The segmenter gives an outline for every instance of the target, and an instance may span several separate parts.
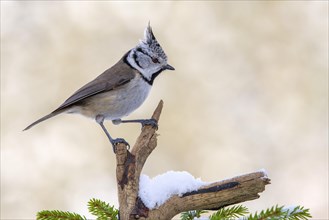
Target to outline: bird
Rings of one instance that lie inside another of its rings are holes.
[[[27,126],[23,131],[27,130],[39,123],[63,113],[75,114],[79,114],[95,120],[101,127],[112,145],[114,153],[116,152],[116,144],[123,143],[129,147],[129,143],[122,138],[113,138],[104,125],[104,120],[109,120],[116,125],[122,123],[141,123],[142,126],[149,125],[157,127],[157,122],[153,119],[144,119],[122,120],[123,117],[127,116],[141,106],[148,96],[153,85],[155,79],[159,74],[165,70],[174,70],[176,69],[167,63],[167,56],[153,33],[149,22],[144,32],[144,38],[133,48],[126,52],[120,60],[93,80],[83,86],[75,92],[55,110]]]

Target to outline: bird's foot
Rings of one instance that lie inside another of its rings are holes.
[[[121,143],[125,144],[126,145],[128,150],[130,149],[130,147],[129,143],[122,138],[115,138],[117,139],[113,139],[111,142],[113,148],[113,152],[116,153],[117,149],[116,150],[116,145],[120,144]]]
[[[144,120],[140,120],[140,122],[142,125],[142,127],[147,126],[145,125],[150,125],[154,128],[158,129],[158,124],[156,120],[154,119],[142,119]]]

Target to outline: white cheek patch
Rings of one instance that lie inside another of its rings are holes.
[[[134,57],[135,49],[132,49],[127,58],[127,60],[131,66],[138,70],[143,76],[149,80],[151,80],[153,73],[157,72],[158,71],[154,68],[142,69],[136,62]]]

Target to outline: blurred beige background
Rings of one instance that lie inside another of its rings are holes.
[[[61,115],[41,124],[26,132],[21,131],[30,123],[58,107],[69,95],[119,60],[124,53],[136,45],[149,20],[157,38],[163,47],[176,71],[163,73],[156,81],[150,96],[141,108],[127,118],[148,118],[161,98],[165,103],[159,129],[159,145],[147,162],[143,172],[151,177],[169,170],[185,170],[205,181],[214,181],[265,168],[272,182],[261,195],[260,199],[244,203],[252,211],[259,210],[275,205],[302,205],[310,209],[315,219],[328,219],[328,1],[281,1],[259,2],[255,1],[191,2],[160,2],[50,1],[1,1],[1,219],[33,219],[38,210],[53,209],[74,211],[92,217],[87,211],[87,203],[90,198],[100,198],[116,206],[115,158],[110,144],[99,126],[91,120],[79,116]],[[140,126],[134,125],[113,126],[109,121],[106,125],[114,137],[125,137],[132,145],[140,131]]]

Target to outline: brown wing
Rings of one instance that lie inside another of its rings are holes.
[[[100,93],[109,91],[128,82],[136,76],[136,70],[132,68],[122,60],[126,57],[124,56],[121,60],[112,67],[107,70],[99,76],[78,90],[71,96],[60,106],[52,112],[56,112],[63,109],[68,107],[84,99]]]

